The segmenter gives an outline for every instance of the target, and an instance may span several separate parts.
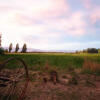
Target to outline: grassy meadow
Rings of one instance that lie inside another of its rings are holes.
[[[99,68],[100,66],[99,67],[100,61],[100,54],[76,54],[60,53],[22,53],[24,54],[20,53],[14,53],[10,54],[0,55],[0,62],[2,62],[7,59],[11,57],[18,57],[23,59],[27,64],[29,69],[34,69],[38,70],[44,67],[46,64],[51,67],[60,69],[64,70],[71,67],[72,68],[82,68],[85,64],[87,67],[88,63],[92,63],[90,64],[91,66],[95,63],[98,64]],[[18,65],[13,62],[15,61],[10,61],[12,62],[9,62],[8,66],[11,68],[16,68],[17,66]],[[87,66],[86,64],[87,62]]]

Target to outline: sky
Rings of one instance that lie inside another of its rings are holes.
[[[28,48],[32,48],[44,50],[80,50],[88,48],[100,48],[100,0],[0,0],[0,34],[2,34],[2,46],[4,47],[8,47],[10,43],[13,43],[13,48],[18,42],[20,47],[25,43],[26,43]]]

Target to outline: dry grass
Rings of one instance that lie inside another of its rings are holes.
[[[99,71],[100,73],[100,63],[95,62],[90,60],[85,59],[83,65],[83,69],[85,70],[89,70],[93,72],[98,72]]]

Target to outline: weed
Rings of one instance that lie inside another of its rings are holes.
[[[83,71],[81,72],[91,74],[93,73],[96,74],[100,74],[100,64],[96,62],[89,60],[85,59],[83,65]]]

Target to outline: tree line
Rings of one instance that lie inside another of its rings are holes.
[[[11,53],[11,52],[13,48],[13,44],[11,43],[10,42],[9,48],[4,51],[7,52]],[[22,48],[21,53],[26,53],[27,51],[27,45],[25,43]],[[17,42],[15,49],[15,53],[17,53],[18,52],[20,48],[19,49],[19,44]]]
[[[100,53],[100,47],[99,49],[95,48],[88,48],[86,49],[85,49],[81,51],[76,51],[76,53]]]

